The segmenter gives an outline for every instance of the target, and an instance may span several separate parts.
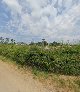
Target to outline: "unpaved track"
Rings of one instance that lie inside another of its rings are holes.
[[[24,74],[23,74],[20,72],[19,72],[8,64],[4,62],[0,61],[0,92],[54,92],[49,90],[49,89],[43,87],[41,83],[39,83],[39,81],[33,79],[33,77],[28,75],[24,76]]]

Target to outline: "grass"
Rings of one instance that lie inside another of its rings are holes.
[[[76,79],[74,82],[78,85],[79,89],[80,87],[80,79]]]
[[[47,87],[51,87],[49,88],[54,89],[57,91],[55,92],[80,92],[80,76],[73,76],[63,75],[52,73],[45,72],[41,71],[38,71],[37,69],[33,69],[35,70],[32,70],[33,75],[34,73],[34,78],[39,80],[41,82]]]

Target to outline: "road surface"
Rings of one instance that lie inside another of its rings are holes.
[[[18,71],[20,70],[14,69],[14,67],[9,64],[8,64],[5,62],[0,61],[0,92],[54,92],[52,91],[51,91],[48,89],[44,87],[43,86],[39,81],[34,79],[31,75],[29,77],[29,74],[25,76],[23,76],[25,75],[20,72]]]

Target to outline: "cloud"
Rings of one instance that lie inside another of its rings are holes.
[[[4,2],[10,10],[11,14],[11,18],[8,22],[8,30],[13,30],[13,33],[15,29],[16,31],[16,36],[19,35],[23,40],[25,36],[26,41],[27,39],[29,40],[30,38],[30,40],[34,38],[34,40],[38,39],[39,38],[46,38],[48,41],[61,40],[67,41],[68,40],[78,39],[79,41],[80,37],[80,30],[79,32],[80,26],[80,21],[79,23],[80,17],[80,0],[66,0],[68,1],[62,0],[3,0],[3,4]]]
[[[21,11],[22,7],[20,6],[18,1],[16,0],[3,0],[3,3],[6,3],[10,10],[14,12],[21,13]]]

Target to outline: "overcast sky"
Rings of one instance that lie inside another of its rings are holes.
[[[45,39],[50,42],[57,41],[62,41],[62,39],[65,43],[69,39],[71,43],[74,40],[80,40],[80,0],[0,0],[0,36],[4,37],[8,37],[13,38],[18,41],[30,42],[31,41],[41,41],[42,38],[46,38]]]

